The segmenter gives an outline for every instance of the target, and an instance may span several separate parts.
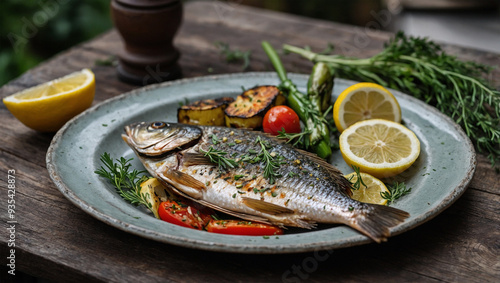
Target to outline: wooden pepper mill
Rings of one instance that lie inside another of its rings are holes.
[[[126,82],[141,85],[145,85],[175,79],[181,77],[181,69],[177,62],[180,56],[179,52],[173,45],[173,40],[182,20],[182,5],[180,0],[111,0],[111,14],[114,24],[124,41],[124,49],[120,51],[118,55],[119,63],[117,69],[119,79]]]

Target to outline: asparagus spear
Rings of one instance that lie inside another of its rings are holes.
[[[314,65],[307,85],[309,99],[316,108],[323,113],[331,107],[331,96],[333,88],[333,77],[329,69],[328,65],[322,62],[319,62]]]
[[[329,132],[325,120],[322,116],[320,111],[312,103],[305,94],[301,93],[293,83],[287,76],[286,71],[276,51],[267,41],[263,41],[262,46],[268,56],[278,75],[281,81],[281,87],[288,92],[288,96],[287,100],[289,105],[297,114],[304,123],[306,128],[304,132],[310,132],[307,142],[306,147],[311,146],[318,155],[323,158],[328,158],[331,154],[331,149],[329,143]]]

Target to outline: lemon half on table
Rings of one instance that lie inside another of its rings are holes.
[[[95,90],[95,76],[88,68],[65,76],[33,87],[16,93],[4,98],[3,101],[9,111],[20,121],[25,125],[37,131],[44,132],[55,132],[65,124],[70,119],[86,109],[91,105],[94,98]]]
[[[342,91],[335,102],[333,110],[333,115],[335,124],[340,133],[356,122],[369,119],[383,119],[400,123],[401,121],[401,110],[399,104],[394,96],[385,88],[375,83],[362,82],[353,85]]]
[[[339,138],[339,144],[341,153],[346,163],[351,167],[354,165],[360,168],[360,171],[367,173],[377,178],[384,178],[393,176],[402,172],[411,166],[416,160],[420,153],[420,142],[414,133],[404,126],[398,123],[381,119],[371,119],[358,122],[343,131]]]

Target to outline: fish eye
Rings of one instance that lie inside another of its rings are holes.
[[[155,129],[159,129],[165,127],[166,125],[166,123],[162,122],[153,122],[150,126]]]

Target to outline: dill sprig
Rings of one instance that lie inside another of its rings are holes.
[[[211,162],[217,164],[219,167],[219,169],[235,168],[238,167],[238,163],[233,159],[229,158],[226,157],[227,153],[223,151],[215,149],[211,145],[207,151],[203,150],[200,146],[200,152],[204,154],[204,156],[209,158]]]
[[[141,189],[140,184],[150,178],[146,175],[143,175],[148,171],[139,171],[135,169],[131,170],[131,166],[130,162],[134,158],[126,159],[123,157],[116,159],[117,163],[114,162],[109,153],[106,152],[100,156],[100,160],[104,167],[102,166],[97,170],[93,172],[109,180],[113,186],[117,189],[118,194],[123,198],[132,204],[137,205],[141,204],[144,205],[151,210],[151,203],[148,201],[149,195],[140,193]]]
[[[263,173],[264,178],[268,179],[270,185],[275,183],[275,179],[281,177],[281,173],[277,173],[281,163],[281,157],[273,153],[269,153],[268,150],[271,147],[268,142],[262,140],[259,135],[254,142],[260,145],[261,148],[257,156],[264,164],[264,175]]]
[[[229,44],[222,42],[215,42],[214,44],[220,49],[220,53],[225,56],[225,58],[226,62],[230,63],[232,62],[243,61],[242,70],[246,70],[249,67],[250,63],[251,51],[242,51],[237,49],[231,50],[229,46]]]
[[[387,192],[382,192],[380,193],[382,197],[383,198],[388,200],[388,205],[394,202],[394,201],[411,192],[411,186],[410,188],[406,188],[406,186],[404,182],[400,183],[396,182],[391,186],[387,186],[387,187],[389,191]]]
[[[473,62],[459,60],[454,56],[446,54],[439,45],[426,38],[408,37],[402,32],[398,32],[393,39],[386,43],[384,50],[370,58],[363,59],[351,58],[339,55],[325,55],[289,45],[284,45],[284,51],[296,53],[314,62],[323,62],[329,65],[330,69],[336,76],[361,81],[367,81],[374,82],[386,87],[402,91],[436,107],[462,127],[479,152],[487,154],[493,166],[500,158],[500,92],[489,85],[483,77],[491,71],[490,67]]]

